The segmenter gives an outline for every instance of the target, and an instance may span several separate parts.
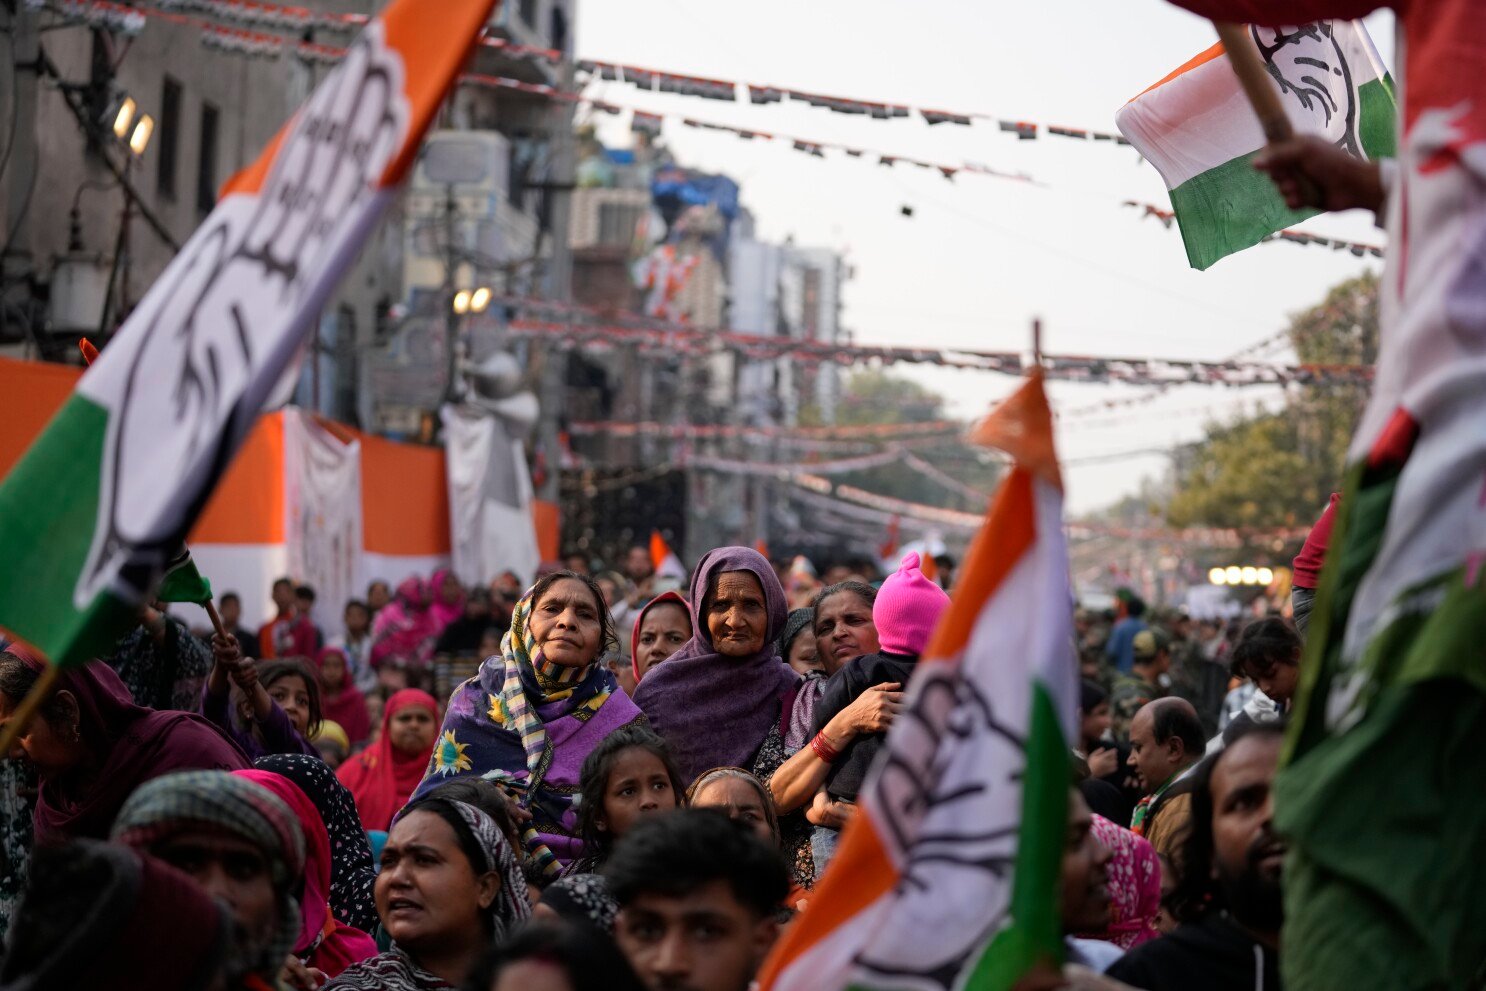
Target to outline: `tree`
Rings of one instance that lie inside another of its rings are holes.
[[[1176,526],[1203,525],[1258,528],[1307,525],[1318,516],[1330,493],[1340,486],[1347,447],[1368,395],[1366,384],[1330,382],[1289,387],[1284,411],[1210,424],[1205,440],[1181,452],[1174,459],[1175,490],[1167,511],[1168,522]],[[1322,303],[1293,317],[1288,333],[1301,365],[1374,364],[1378,347],[1378,279],[1370,272],[1334,287]]]

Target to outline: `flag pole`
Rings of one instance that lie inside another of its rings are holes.
[[[1247,25],[1225,21],[1213,21],[1229,62],[1258,118],[1267,142],[1273,144],[1293,137],[1293,128],[1280,100],[1280,95],[1254,44]]]
[[[0,733],[0,755],[7,755],[16,742],[26,731],[41,706],[51,695],[61,671],[60,667],[49,662],[43,669],[30,691],[21,701]]]
[[[228,632],[225,628],[221,619],[213,602],[209,600],[203,605],[211,621],[216,633],[225,641],[228,636]]]

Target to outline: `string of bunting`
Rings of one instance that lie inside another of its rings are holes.
[[[1317,245],[1331,248],[1336,251],[1347,251],[1357,257],[1371,256],[1381,258],[1384,254],[1384,249],[1378,245],[1322,236],[1292,229],[1284,229],[1266,237],[1265,241],[1284,241],[1301,245]],[[1126,199],[1121,205],[1141,210],[1143,217],[1157,219],[1167,229],[1172,229],[1176,218],[1173,212],[1153,204]]]
[[[964,423],[951,420],[938,420],[912,423],[807,427],[770,427],[676,423],[604,421],[581,421],[568,424],[568,432],[575,436],[660,437],[677,440],[742,438],[767,440],[808,439],[812,440],[851,439],[897,440],[909,437],[963,435],[966,428]]]
[[[563,349],[602,349],[625,345],[637,346],[642,353],[705,355],[725,347],[755,361],[786,359],[803,364],[835,363],[848,366],[869,360],[885,364],[908,363],[1021,375],[1025,366],[1020,353],[840,344],[682,327],[654,328],[515,319],[508,326],[512,338],[544,341]],[[1373,367],[1358,365],[1283,365],[1251,362],[1066,355],[1044,355],[1043,366],[1048,379],[1090,383],[1121,382],[1140,385],[1195,384],[1235,386],[1371,382]]]
[[[1060,137],[1114,145],[1129,145],[1128,141],[1116,132],[1044,124],[1032,121],[1002,118],[986,114],[916,107],[894,102],[882,102],[832,96],[791,88],[685,75],[662,70],[582,58],[576,68],[591,79],[628,83],[644,91],[666,92],[712,100],[738,102],[740,93],[746,92],[749,103],[756,105],[780,103],[786,99],[842,114],[884,120],[908,118],[916,114],[930,125],[947,124],[970,127],[973,121],[982,120],[996,123],[1000,132],[1014,135],[1020,140],[1035,140],[1042,133]]]

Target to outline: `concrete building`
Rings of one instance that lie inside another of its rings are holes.
[[[213,44],[207,14],[173,20],[117,14],[105,25],[66,22],[53,12],[17,3],[13,15],[14,100],[0,100],[0,135],[13,133],[0,164],[0,353],[74,362],[79,335],[105,341],[211,209],[222,182],[251,161],[330,69],[330,61],[301,55],[294,42],[344,48],[354,33],[317,16],[309,28],[253,25],[256,34],[284,39],[284,46],[264,46],[254,57]],[[365,427],[403,431],[442,396],[446,239],[437,227],[445,218],[436,197],[405,196],[390,212],[325,310],[295,394],[300,404]],[[534,94],[464,85],[455,91],[438,126],[442,132],[483,132],[493,156],[489,179],[495,191],[477,210],[461,211],[452,224],[466,253],[451,278],[456,285],[487,285],[500,292],[529,292],[541,280],[561,238],[543,237],[559,143],[570,128],[571,107]],[[501,5],[489,33],[524,46],[570,52],[576,0],[520,0]],[[470,70],[550,85],[562,81],[565,63],[515,57],[481,46]],[[388,346],[400,356],[435,354],[439,362],[399,381],[421,380],[426,389],[375,388],[373,369]],[[147,114],[154,130],[140,155],[111,133],[123,99],[132,101],[134,125]],[[370,0],[306,0],[312,14],[370,14],[383,5]]]

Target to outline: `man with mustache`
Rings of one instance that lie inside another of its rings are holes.
[[[1200,988],[1212,991],[1272,991],[1279,988],[1279,951],[1282,920],[1281,872],[1285,846],[1273,831],[1271,788],[1283,739],[1283,728],[1274,724],[1255,724],[1198,767],[1191,792],[1191,827],[1182,850],[1182,873],[1167,902],[1180,924],[1173,933],[1137,947],[1109,967],[1108,976],[1149,991],[1173,991]]]

